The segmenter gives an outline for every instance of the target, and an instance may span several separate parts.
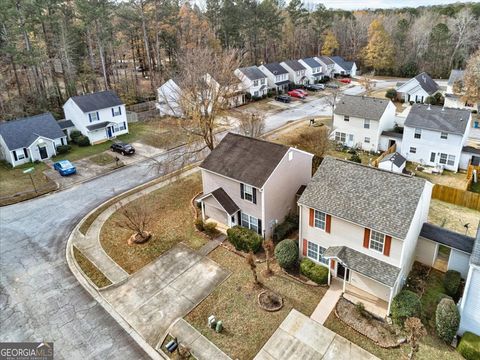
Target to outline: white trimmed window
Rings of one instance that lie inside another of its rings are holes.
[[[365,137],[364,140],[365,143],[370,143],[370,137]]]
[[[422,133],[421,129],[417,128],[415,128],[414,137],[416,139],[421,139],[421,131]]]
[[[370,249],[383,253],[385,239],[385,235],[381,233],[372,230],[370,236],[370,246],[369,244]]]
[[[258,80],[254,80],[253,84],[254,86],[258,86]]]
[[[244,196],[245,200],[252,202],[253,202],[253,187],[249,185],[245,184],[244,185]]]
[[[112,114],[113,116],[117,116],[121,115],[121,107],[114,107],[116,108],[112,108]]]
[[[264,85],[265,83],[265,79],[261,79],[260,82],[261,85]]]
[[[311,259],[322,263],[328,265],[328,259],[324,259],[322,255],[326,249],[314,243],[307,241],[307,257]]]
[[[364,128],[366,129],[370,129],[370,120],[368,119],[364,119]]]
[[[448,137],[448,133],[445,132],[441,132],[441,139],[447,139]]]
[[[90,123],[91,122],[94,122],[99,120],[98,113],[96,112],[92,112],[88,114],[89,118]]]
[[[346,143],[346,133],[338,132],[336,132],[335,135],[335,141],[344,143],[345,141]]]
[[[440,155],[439,163],[441,164],[453,166],[455,165],[455,157],[454,155],[450,155],[442,153]]]
[[[344,121],[348,121],[347,122],[349,121],[349,116],[348,115],[344,115]]]
[[[248,228],[258,233],[258,219],[254,217],[244,213],[241,213],[241,226]]]
[[[414,147],[410,147],[409,152],[413,154],[417,153],[416,152],[416,148]]]
[[[314,213],[314,226],[323,230],[325,230],[326,224],[326,214],[322,212],[315,210]]]

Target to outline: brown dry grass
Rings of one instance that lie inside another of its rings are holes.
[[[293,307],[307,315],[311,314],[327,290],[323,287],[312,287],[279,275],[280,271],[274,264],[276,275],[266,278],[262,275],[266,267],[265,263],[257,264],[257,271],[260,281],[264,284],[264,288],[254,288],[251,270],[244,258],[221,247],[209,254],[210,258],[233,273],[221,284],[201,303],[184,318],[210,340],[233,359],[252,359],[278,327]],[[261,309],[257,304],[257,296],[265,287],[282,296],[285,304],[279,312],[268,312]],[[218,334],[207,326],[207,317],[213,313],[217,319],[223,321],[224,331]]]
[[[468,223],[469,225],[468,235],[474,237],[478,227],[480,216],[480,211],[475,210],[441,201],[436,199],[431,199],[430,208],[428,217],[428,221],[435,224],[449,229],[458,233],[465,234],[465,229],[464,225]]]
[[[154,219],[148,230],[153,233],[153,237],[144,244],[127,245],[127,240],[132,235],[131,231],[119,227],[116,222],[123,221],[122,216],[118,211],[107,220],[101,229],[100,240],[103,247],[109,256],[130,274],[135,272],[177,244],[182,242],[195,249],[205,244],[206,238],[195,231],[190,201],[201,189],[201,181],[199,173],[179,180],[156,191],[146,195],[146,203],[155,215]]]
[[[87,277],[91,279],[94,284],[99,288],[105,287],[106,286],[111,285],[111,281],[89,260],[74,246],[73,249],[75,260]]]
[[[416,170],[415,169],[417,165],[408,161],[406,166],[407,170],[414,172],[416,176],[426,179],[434,184],[438,184],[448,186],[465,190],[466,186],[466,173],[458,172],[457,173],[446,170],[444,170],[442,175],[437,175],[431,174]]]

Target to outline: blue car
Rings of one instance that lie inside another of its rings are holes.
[[[75,167],[70,161],[66,160],[62,160],[55,163],[54,164],[54,169],[58,171],[59,172],[61,176],[66,176],[71,175],[76,173],[76,169]]]

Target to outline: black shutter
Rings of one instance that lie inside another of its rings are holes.
[[[262,234],[262,220],[260,219],[258,219],[258,232],[261,236]]]
[[[62,136],[61,140],[61,144],[62,146],[66,144],[64,144],[64,139]]]
[[[23,149],[25,157],[28,158],[28,152],[26,148]]]
[[[241,226],[242,226],[241,217],[241,211],[238,211],[238,225]]]
[[[98,111],[97,113],[97,121],[99,121],[100,120]]]
[[[14,159],[16,162],[18,160],[17,155],[15,150],[11,153],[13,153]]]
[[[112,116],[116,116],[114,114],[114,108],[111,108]]]
[[[241,199],[244,199],[244,184],[242,183],[240,183],[240,187]]]
[[[255,204],[257,203],[256,198],[256,188],[252,188],[253,190],[253,203]]]

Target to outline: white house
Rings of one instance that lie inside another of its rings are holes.
[[[313,58],[317,61],[317,62],[321,64],[322,68],[322,72],[324,76],[331,78],[333,78],[335,73],[335,63],[333,60],[326,56],[321,56]]]
[[[282,93],[288,91],[288,87],[290,82],[289,79],[289,74],[287,70],[277,62],[276,63],[272,63],[260,65],[259,69],[267,76],[268,82],[268,88],[278,93]]]
[[[357,67],[355,62],[351,61],[347,61],[342,58],[343,57],[337,56],[333,56],[329,58],[334,62],[334,75],[347,76],[355,77],[357,73]]]
[[[427,220],[432,189],[432,184],[421,178],[395,173],[356,163],[326,156],[298,201],[300,208],[299,246],[300,254],[328,268],[332,281],[340,280],[343,285],[343,292],[347,294],[357,288],[375,297],[377,305],[384,304],[384,312],[378,315],[384,316],[390,313],[390,305],[393,298],[402,288],[414,261],[417,242],[423,223]]]
[[[320,63],[316,61],[314,57],[310,57],[308,58],[304,58],[299,60],[299,63],[305,67],[306,69],[306,76],[308,79],[310,84],[318,83],[322,78],[324,74],[322,72],[322,67]]]
[[[394,152],[387,155],[382,159],[380,161],[378,165],[378,168],[389,171],[397,173],[403,173],[405,169],[406,164],[406,160],[401,154],[397,152]]]
[[[451,71],[448,81],[445,96],[445,101],[444,105],[447,107],[465,109],[474,110],[478,110],[478,103],[472,103],[462,100],[462,97],[465,93],[463,88],[464,70],[455,70],[455,69]]]
[[[286,60],[288,61],[281,62],[280,65],[285,68],[288,72],[289,74],[289,81],[296,85],[303,85],[308,84],[308,79],[306,75],[306,69],[299,61],[295,60]]]
[[[427,73],[423,72],[419,74],[405,83],[399,85],[396,90],[398,99],[402,99],[406,102],[412,101],[416,103],[424,103],[427,97],[435,95],[439,90],[439,86]]]
[[[242,83],[243,89],[248,92],[251,96],[256,98],[266,96],[268,91],[267,82],[267,77],[257,66],[251,66],[247,67],[236,69],[234,73],[239,78]]]
[[[182,109],[180,105],[181,94],[181,90],[180,88],[173,79],[170,79],[162,85],[157,89],[157,102],[156,106],[160,113],[160,116],[184,117]]]
[[[471,112],[468,110],[447,108],[439,106],[426,105],[420,104],[414,104],[411,109],[405,121],[404,128],[401,153],[407,160],[429,166],[440,166],[448,170],[454,171],[458,171],[462,150],[468,138],[471,124]]]
[[[66,121],[71,120],[77,129],[85,136],[89,138],[91,144],[95,144],[106,141],[120,135],[128,133],[128,126],[125,105],[114,91],[102,91],[94,93],[78,96],[71,97],[63,106]]]
[[[368,151],[378,151],[379,147],[380,137],[383,131],[393,129],[395,118],[395,107],[389,99],[383,99],[371,97],[351,95],[344,95],[337,101],[334,111],[333,131],[332,136],[336,141],[350,147],[359,148]]]
[[[51,113],[46,113],[33,116],[0,123],[0,142],[1,158],[9,163],[14,167],[28,162],[32,162],[37,160],[41,161],[49,158],[57,154],[56,150],[58,146],[67,145],[67,138],[66,136]]]
[[[270,237],[276,224],[282,222],[287,215],[296,213],[296,194],[299,188],[306,185],[310,180],[313,155],[294,148],[232,133],[228,133],[219,144],[207,157],[200,166],[202,172],[203,194],[198,200],[201,204],[203,220],[212,220],[226,227],[231,227],[238,225],[249,228],[266,237]]]

